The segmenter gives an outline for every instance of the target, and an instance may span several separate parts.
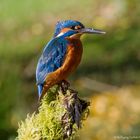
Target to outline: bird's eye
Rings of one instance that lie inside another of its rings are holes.
[[[72,26],[71,29],[76,30],[81,29],[81,26]]]
[[[75,30],[77,30],[81,28],[80,26],[75,26]]]

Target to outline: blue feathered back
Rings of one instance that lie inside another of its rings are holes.
[[[71,31],[69,31],[58,37],[53,38],[45,47],[39,60],[37,65],[36,74],[36,79],[38,87],[38,92],[40,97],[43,87],[43,85],[47,76],[49,73],[54,71],[60,67],[61,67],[64,60],[64,59],[66,52],[68,44],[69,42],[64,38],[70,36],[76,33],[78,31],[69,30]]]

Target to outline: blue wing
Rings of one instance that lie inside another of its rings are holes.
[[[42,91],[44,82],[46,78],[46,77],[49,73],[54,71],[60,67],[61,67],[64,60],[64,57],[66,53],[67,47],[67,43],[68,43],[66,39],[64,38],[66,37],[74,34],[76,32],[71,30],[59,37],[54,38],[48,43],[44,49],[42,54],[38,62],[36,72],[36,79],[38,87],[38,92],[40,97]]]
[[[64,56],[66,52],[66,41],[63,41],[61,44],[60,40],[55,38],[56,39],[53,39],[48,43],[44,49],[42,54],[39,60],[36,71],[36,76],[37,84],[43,84],[48,73],[52,72],[59,68],[62,64],[64,57]]]

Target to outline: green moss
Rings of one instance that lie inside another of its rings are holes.
[[[43,99],[41,102],[39,109],[39,112],[37,113],[34,112],[32,115],[27,115],[27,117],[23,123],[22,121],[19,125],[18,134],[18,138],[17,136],[16,140],[57,140],[66,138],[65,136],[67,132],[64,131],[68,131],[64,128],[69,128],[69,126],[72,126],[72,131],[71,135],[68,135],[67,138],[69,140],[74,138],[78,128],[75,122],[72,125],[71,118],[74,116],[70,116],[70,113],[68,111],[65,106],[64,102],[67,96],[71,98],[72,92],[71,94],[69,90],[67,90],[67,92],[64,96],[58,89],[56,86],[52,88],[51,88],[47,94]],[[85,111],[83,111],[80,119],[82,119],[84,115],[85,117],[86,112],[86,108]],[[65,117],[67,116],[67,123],[64,123],[63,125],[64,115]],[[70,100],[66,100],[69,102],[70,105],[72,101],[73,103],[73,98],[70,102]],[[69,115],[65,115],[68,114],[69,114]]]

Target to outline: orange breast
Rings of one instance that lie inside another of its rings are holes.
[[[81,60],[82,56],[83,49],[82,44],[80,40],[81,39],[69,39],[70,43],[68,47],[64,62],[61,68],[63,72],[62,72],[64,77],[67,78],[67,76],[75,70],[79,64]]]

